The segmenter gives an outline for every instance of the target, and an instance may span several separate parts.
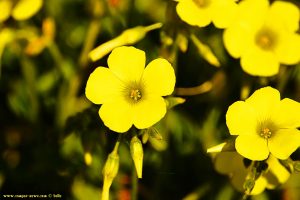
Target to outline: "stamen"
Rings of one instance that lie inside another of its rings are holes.
[[[270,138],[272,134],[271,130],[268,128],[263,128],[260,133],[260,136],[266,139]]]
[[[271,50],[276,44],[276,36],[273,32],[272,30],[264,29],[260,31],[256,34],[256,36],[255,41],[258,46],[265,50]]]
[[[142,95],[140,91],[141,90],[136,89],[132,89],[130,93],[130,98],[134,100],[135,101],[137,101],[141,99]]]

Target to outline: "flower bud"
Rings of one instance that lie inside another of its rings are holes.
[[[162,135],[161,135],[157,129],[153,127],[150,127],[148,130],[149,136],[154,139],[159,140],[159,141],[163,139]]]
[[[158,23],[147,26],[139,26],[128,29],[122,32],[120,35],[113,39],[109,41],[104,43],[92,50],[89,54],[89,58],[93,61],[99,60],[100,59],[113,50],[114,48],[125,45],[130,45],[135,43],[144,38],[146,34],[150,31],[160,28],[161,28],[162,24],[161,23]]]
[[[185,102],[185,99],[180,97],[169,97],[165,98],[165,101],[168,109],[170,109],[177,105],[182,104]]]
[[[225,142],[209,148],[207,149],[207,153],[212,153],[227,152],[231,152],[236,151],[235,148],[235,139],[230,139]]]
[[[149,134],[148,131],[149,133],[148,129],[144,131],[143,130],[142,139],[142,143],[145,144],[146,144],[149,138]]]
[[[108,200],[109,198],[109,189],[111,185],[113,180],[117,174],[118,173],[119,165],[119,156],[117,153],[113,152],[111,153],[110,153],[106,161],[102,172],[104,181],[103,186],[102,196],[102,200]]]
[[[133,136],[130,143],[130,150],[132,159],[133,159],[137,174],[138,178],[142,178],[142,174],[143,160],[143,149],[142,144],[140,140],[137,136]]]
[[[194,43],[198,49],[199,54],[204,58],[207,62],[216,67],[220,67],[221,66],[219,61],[218,59],[213,52],[209,46],[205,44],[198,38],[194,35],[192,33],[191,38],[191,39]]]
[[[92,156],[90,152],[86,152],[84,155],[84,160],[86,165],[89,166],[91,165],[93,160]]]

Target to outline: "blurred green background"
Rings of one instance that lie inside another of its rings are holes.
[[[256,89],[268,85],[275,87],[280,91],[282,96],[290,98],[300,102],[300,66],[290,67],[282,66],[278,76],[269,78],[252,77],[242,71],[238,61],[228,55],[222,43],[223,30],[217,29],[212,25],[204,28],[191,27],[180,20],[175,12],[176,2],[168,0],[45,0],[41,9],[29,20],[17,21],[11,17],[0,24],[0,51],[1,55],[0,104],[0,194],[60,194],[62,199],[99,199],[102,185],[102,170],[106,157],[112,150],[118,135],[104,126],[98,115],[99,106],[91,104],[84,96],[85,85],[89,74],[98,66],[106,66],[107,55],[92,63],[87,54],[96,47],[119,36],[124,30],[138,26],[146,26],[157,23],[162,23],[162,27],[151,31],[132,45],[146,52],[148,62],[158,57],[164,57],[172,63],[176,72],[176,88],[173,96],[184,97],[186,102],[171,109],[164,119],[155,126],[162,136],[163,140],[150,139],[144,146],[144,161],[143,178],[138,181],[138,199],[153,200],[177,200],[214,199],[218,200],[241,199],[242,195],[231,186],[228,176],[220,174],[214,170],[213,158],[206,153],[206,149],[219,143],[229,137],[225,121],[225,116],[228,106],[240,99],[244,99]],[[120,147],[120,170],[111,188],[111,199],[125,200],[130,199],[133,163],[129,151],[129,143],[123,142]],[[295,172],[287,183],[275,190],[268,190],[250,199],[294,200],[300,199],[300,175]],[[217,68],[207,60],[200,49],[206,44],[221,63]],[[291,157],[295,160],[300,160],[299,148]]]

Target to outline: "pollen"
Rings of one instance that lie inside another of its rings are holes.
[[[260,136],[266,139],[270,138],[272,134],[271,130],[268,128],[263,128],[260,133]]]
[[[142,98],[142,94],[140,90],[138,89],[132,89],[130,93],[130,98],[134,100],[134,101],[138,101]]]

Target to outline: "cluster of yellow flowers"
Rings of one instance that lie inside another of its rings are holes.
[[[280,95],[279,91],[271,87],[264,87],[254,92],[249,98],[244,101],[237,101],[230,106],[226,114],[226,121],[230,134],[234,136],[233,142],[235,147],[231,146],[230,142],[226,142],[208,149],[209,153],[218,152],[214,158],[216,170],[221,173],[230,175],[232,184],[239,190],[244,191],[249,195],[255,195],[261,193],[265,188],[272,189],[287,181],[292,171],[296,169],[297,161],[292,161],[289,157],[296,149],[300,147],[300,131],[296,128],[300,127],[300,118],[298,113],[300,112],[300,103],[287,98],[280,100]],[[245,184],[249,179],[253,184],[249,185]],[[248,160],[248,164],[244,163]]]
[[[108,67],[97,67],[89,76],[85,90],[86,97],[95,104],[101,105],[99,115],[104,124],[111,130],[118,133],[126,133],[133,129],[130,142],[130,151],[136,170],[138,179],[142,177],[143,155],[142,141],[138,138],[145,133],[136,134],[135,129],[150,131],[166,114],[169,102],[163,97],[173,94],[176,80],[174,69],[171,64],[165,58],[157,58],[146,65],[146,56],[144,51],[131,46],[123,46],[119,45],[130,45],[145,36],[146,32],[161,27],[161,22],[152,26],[139,27],[125,31],[119,37],[90,53],[91,60],[102,57],[112,50],[108,58]],[[215,167],[220,173],[230,174],[233,185],[240,190],[252,195],[260,193],[266,188],[272,189],[286,181],[290,174],[283,162],[294,163],[288,159],[300,146],[300,103],[288,98],[281,99],[279,91],[269,86],[256,90],[246,101],[238,101],[229,106],[226,116],[226,122],[229,132],[234,138],[234,149],[229,152],[221,148],[215,158]],[[179,17],[189,25],[201,28],[208,26],[212,23],[216,28],[223,29],[223,39],[224,47],[233,58],[240,59],[241,68],[249,75],[267,77],[279,74],[280,64],[289,65],[294,65],[300,62],[299,8],[291,2],[262,0],[178,0],[176,10]],[[19,21],[28,19],[37,13],[43,5],[43,0],[0,0],[0,45],[0,58],[4,47],[9,41],[13,40],[14,31],[2,26],[11,18]],[[102,199],[109,199],[109,189],[119,169],[118,140],[113,151],[109,155],[103,169],[104,181]],[[49,37],[39,38],[32,42],[28,52],[34,53],[39,52],[43,45],[39,48],[36,44],[53,39],[52,31],[45,31],[53,22],[45,21],[44,32],[50,32]]]
[[[177,12],[181,19],[191,25],[196,25],[200,27],[208,26],[212,21],[217,28],[225,28],[223,36],[225,47],[231,56],[235,58],[240,58],[241,66],[244,71],[251,75],[258,76],[272,76],[278,74],[280,63],[290,65],[299,63],[300,59],[300,55],[298,51],[300,47],[300,35],[296,32],[299,28],[299,20],[300,16],[298,7],[289,2],[280,1],[276,1],[270,5],[269,0],[244,0],[237,4],[234,0],[179,0],[177,7]]]
[[[296,128],[300,128],[300,103],[287,98],[281,100],[279,91],[271,87],[265,87],[255,91],[247,100],[234,102],[228,109],[226,116],[226,121],[230,134],[235,136],[235,148],[233,152],[223,152],[224,150],[214,147],[208,150],[218,149],[219,153],[215,158],[216,169],[221,173],[230,174],[233,185],[238,189],[252,195],[260,193],[266,188],[271,189],[287,180],[290,174],[281,162],[288,159],[293,152],[300,146],[300,131]],[[268,0],[243,0],[238,3],[234,0],[179,0],[176,9],[180,18],[191,26],[205,27],[212,22],[216,28],[224,28],[223,39],[225,48],[232,57],[240,60],[240,65],[245,72],[254,76],[268,77],[278,74],[281,64],[292,65],[299,63],[300,59],[300,44],[299,25],[300,13],[298,7],[291,2],[275,1],[271,4]],[[252,164],[247,165],[243,162],[246,158],[252,160]],[[266,169],[260,169],[263,164],[267,165]],[[276,177],[276,182],[270,177]]]
[[[248,188],[248,194],[258,194],[266,188],[271,188],[286,181],[290,173],[282,166],[278,160],[287,160],[292,153],[300,146],[300,131],[296,128],[300,127],[300,119],[298,115],[300,111],[300,103],[287,98],[281,100],[279,91],[269,86],[255,91],[247,100],[234,102],[228,109],[226,116],[226,121],[230,134],[236,136],[235,143],[235,152],[222,152],[216,157],[215,162],[217,170],[223,173],[231,174],[232,184],[242,191]],[[223,33],[223,41],[226,49],[232,57],[239,58],[242,69],[247,73],[254,76],[273,76],[279,73],[280,64],[292,65],[300,62],[300,35],[298,34],[300,14],[298,7],[290,2],[274,1],[271,5],[268,0],[243,0],[238,3],[234,0],[180,0],[176,8],[180,19],[193,26],[204,27],[212,22],[216,27],[225,29]],[[253,161],[251,167],[243,165],[243,159],[249,159]],[[278,179],[278,183],[270,183],[269,172]],[[262,170],[257,174],[260,163],[266,163],[268,169]],[[234,165],[225,165],[219,163],[228,163],[229,158]],[[246,180],[250,180],[256,184],[247,184]],[[249,179],[254,168],[256,172]]]
[[[240,159],[249,159],[253,161],[253,163],[264,163],[267,165],[267,169],[262,169],[256,177],[251,177],[255,183],[255,185],[250,187],[249,194],[257,194],[263,191],[266,187],[271,189],[280,184],[284,183],[290,175],[286,168],[280,164],[279,160],[283,161],[285,160],[293,164],[293,161],[288,160],[289,156],[298,148],[300,147],[300,131],[296,128],[300,127],[300,119],[299,115],[300,111],[300,103],[287,98],[280,100],[280,95],[279,91],[271,87],[264,87],[254,92],[249,98],[244,101],[238,101],[232,104],[228,109],[226,116],[226,120],[227,126],[231,135],[236,136],[235,143],[235,147],[236,151],[239,155]],[[235,165],[235,170],[247,171],[244,175],[239,177],[240,181],[244,181],[248,178],[247,173],[250,173],[251,167],[247,168]],[[273,180],[267,173],[270,173],[279,180],[275,183],[266,184]],[[223,157],[225,152],[221,152],[219,157]],[[242,182],[237,188],[241,188]],[[225,169],[228,167],[223,165]],[[235,181],[234,185],[238,185]],[[253,166],[252,167],[257,168],[257,166]],[[222,172],[224,170],[218,170]]]
[[[230,134],[235,136],[235,147],[234,152],[220,152],[216,157],[215,165],[220,172],[231,174],[233,184],[241,190],[246,190],[245,194],[258,194],[266,188],[272,188],[286,181],[290,174],[282,164],[282,160],[287,160],[290,156],[300,145],[300,131],[296,128],[300,127],[300,103],[287,98],[281,100],[279,91],[271,87],[265,87],[255,91],[247,100],[234,102],[228,109],[226,116],[226,121]],[[180,19],[193,26],[204,27],[212,23],[218,28],[225,29],[223,35],[224,46],[232,57],[240,59],[241,67],[246,73],[256,76],[272,76],[278,73],[280,64],[297,64],[300,60],[300,36],[297,32],[300,18],[298,7],[289,2],[275,1],[270,5],[269,0],[244,0],[238,3],[234,0],[179,0],[176,9]],[[148,129],[163,118],[166,113],[167,104],[163,97],[172,94],[175,84],[175,74],[173,68],[169,62],[162,58],[155,59],[145,67],[145,53],[133,47],[122,46],[114,49],[107,59],[109,68],[101,67],[96,68],[87,81],[86,90],[86,97],[95,104],[102,104],[99,113],[101,119],[108,128],[116,132],[123,133],[129,131],[132,126],[138,129]],[[134,151],[141,155],[142,149],[140,140],[134,135],[133,139],[138,148],[133,147]],[[132,155],[139,177],[141,177],[141,163]],[[224,159],[230,159],[234,165],[228,165],[224,168],[220,167],[220,163],[224,163]],[[252,162],[248,165],[244,164],[248,159]],[[276,183],[270,176],[276,177]]]

